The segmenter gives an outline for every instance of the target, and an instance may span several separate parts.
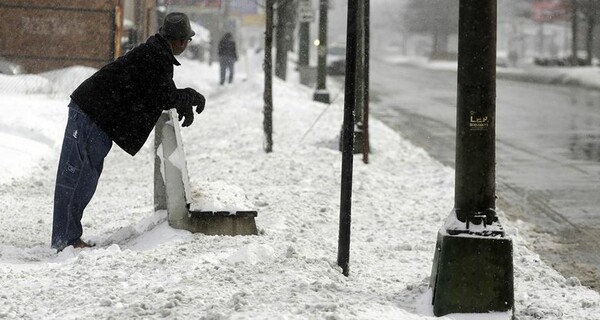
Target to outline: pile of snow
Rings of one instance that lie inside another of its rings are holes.
[[[190,207],[190,211],[207,211],[218,212],[220,211],[229,212],[233,214],[238,211],[254,211],[256,206],[247,199],[244,190],[237,186],[233,186],[228,184],[223,181],[215,181],[211,182],[201,181],[191,182],[192,188],[192,199]]]
[[[53,90],[33,93],[28,88],[40,86],[40,77],[19,76],[10,78],[11,93],[3,92],[0,123],[2,163],[0,193],[0,317],[40,319],[141,318],[216,319],[433,319],[428,285],[437,233],[453,207],[454,173],[375,119],[371,119],[371,163],[365,166],[357,155],[354,167],[353,221],[350,277],[344,277],[336,263],[339,205],[341,154],[337,151],[342,117],[342,98],[329,107],[311,101],[313,90],[296,84],[296,79],[274,82],[274,153],[263,152],[262,77],[248,77],[229,86],[218,87],[218,69],[189,60],[175,70],[178,87],[192,86],[207,95],[207,107],[191,127],[182,130],[188,169],[193,186],[199,190],[243,190],[246,197],[232,201],[247,201],[258,210],[259,235],[238,237],[198,235],[168,227],[165,211],[154,212],[152,138],[135,158],[114,147],[106,161],[98,189],[83,218],[84,238],[98,244],[95,249],[67,249],[58,254],[49,248],[55,170],[66,118],[69,90],[78,82],[67,69],[53,73]],[[517,319],[596,319],[600,312],[599,295],[573,279],[566,279],[532,253],[518,231],[527,232],[528,226],[521,222],[504,221],[505,228],[514,241],[515,291],[515,314]],[[506,319],[507,313],[471,315],[449,315],[441,319]],[[328,108],[315,126],[308,130],[324,109]],[[57,87],[66,90],[58,95]]]

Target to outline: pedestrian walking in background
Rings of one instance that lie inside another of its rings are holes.
[[[226,76],[226,71],[229,70],[228,82],[232,83],[234,75],[234,64],[238,59],[236,45],[231,33],[227,31],[219,42],[218,49],[218,53],[220,64],[220,85],[224,84]]]
[[[126,152],[133,156],[141,149],[153,129],[163,110],[176,108],[183,127],[191,125],[194,118],[193,106],[197,106],[196,112],[200,113],[204,110],[205,97],[191,88],[177,89],[173,81],[173,65],[180,66],[175,56],[180,55],[186,48],[194,33],[191,29],[188,17],[182,13],[171,13],[166,16],[158,33],[152,36],[144,43],[134,48],[125,55],[106,65],[86,80],[72,93],[67,123],[59,163],[55,188],[53,221],[51,246],[59,251],[68,246],[79,248],[92,246],[81,239],[83,233],[81,221],[84,210],[94,195],[103,167],[104,160],[114,142]]]

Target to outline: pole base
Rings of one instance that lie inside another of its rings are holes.
[[[481,313],[514,311],[514,288],[512,239],[501,236],[476,236],[467,234],[451,235],[443,226],[438,233],[436,248],[433,264],[430,285],[433,290],[433,311],[436,316],[442,316],[453,313]]]
[[[318,90],[314,92],[313,97],[313,101],[315,101],[329,104],[330,102],[330,96],[328,91],[324,90]]]

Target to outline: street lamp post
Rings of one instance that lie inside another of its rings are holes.
[[[442,316],[451,313],[481,313],[510,311],[514,304],[513,266],[512,259],[512,240],[506,237],[496,215],[495,200],[495,119],[496,17],[497,5],[496,0],[459,0],[459,40],[458,57],[455,201],[455,207],[438,234],[430,285],[433,289],[433,307],[435,316]]]

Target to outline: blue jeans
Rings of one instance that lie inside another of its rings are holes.
[[[232,58],[221,58],[220,61],[220,84],[223,85],[225,81],[226,77],[226,71],[229,70],[229,74],[228,81],[230,83],[232,83],[234,75],[234,63],[236,61]]]
[[[87,117],[72,100],[69,105],[69,113],[58,168],[55,189],[51,247],[60,250],[79,241],[83,232],[81,222],[84,210],[95,192],[102,169],[104,160],[112,146],[112,140],[93,122]]]

